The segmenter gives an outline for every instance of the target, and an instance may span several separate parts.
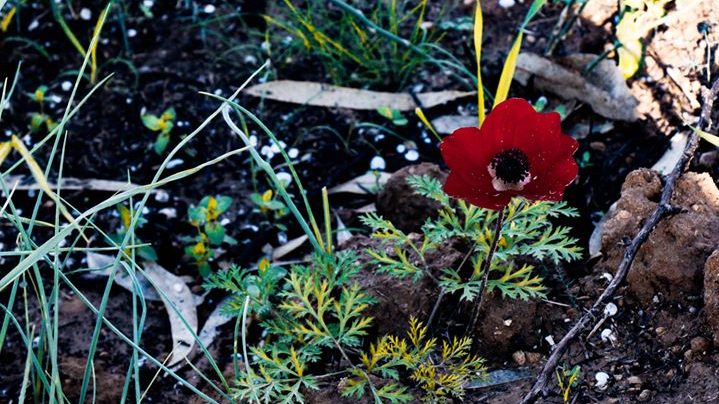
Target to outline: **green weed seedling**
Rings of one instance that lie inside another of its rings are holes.
[[[132,225],[132,221],[133,213],[128,207],[122,204],[115,206],[120,217],[120,223],[121,225],[116,232],[108,235],[113,244],[120,245],[125,238]],[[140,245],[136,250],[138,256],[148,261],[157,261],[158,257],[153,247],[149,245],[141,245],[142,241],[135,235],[133,230],[134,243]],[[136,227],[140,227],[148,222],[144,217],[140,216],[136,223]],[[131,256],[131,252],[129,248],[124,250],[126,256]]]
[[[40,85],[32,94],[28,94],[34,102],[38,104],[40,111],[31,115],[30,120],[30,129],[32,133],[37,133],[42,127],[44,125],[48,132],[52,131],[57,125],[51,117],[44,112],[44,103],[48,89],[46,85]]]
[[[386,118],[390,121],[397,126],[403,126],[407,125],[408,121],[399,110],[388,108],[390,107],[381,107],[376,110],[380,115]]]
[[[566,364],[559,367],[555,372],[557,379],[557,383],[559,388],[562,393],[563,403],[570,403],[571,394],[573,389],[579,384],[581,371],[581,368],[578,364],[568,370]]]
[[[261,194],[259,193],[254,193],[250,194],[250,198],[258,210],[269,219],[273,221],[277,221],[287,215],[288,212],[287,207],[275,194],[271,188]]]
[[[153,114],[146,114],[141,117],[143,124],[149,129],[154,132],[159,132],[153,146],[154,150],[158,155],[162,155],[169,144],[171,131],[174,127],[174,122],[176,119],[176,113],[173,107],[169,107],[159,117]]]
[[[232,245],[237,244],[236,240],[226,234],[225,228],[219,219],[222,214],[228,210],[232,203],[232,197],[219,196],[207,196],[202,199],[198,206],[190,206],[188,209],[188,217],[190,222],[197,230],[197,235],[191,239],[192,244],[185,246],[185,254],[192,258],[200,273],[204,278],[211,274],[211,268],[209,261],[213,258],[215,252],[213,248],[225,243]]]

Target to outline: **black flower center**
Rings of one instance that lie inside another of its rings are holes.
[[[500,152],[493,157],[490,163],[491,170],[494,171],[495,178],[499,179],[508,184],[517,184],[526,179],[530,169],[529,161],[525,153],[518,149],[514,148]]]

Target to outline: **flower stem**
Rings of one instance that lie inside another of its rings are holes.
[[[483,277],[478,294],[478,302],[474,307],[472,313],[471,320],[465,333],[469,334],[473,331],[479,316],[480,309],[484,299],[485,289],[486,291],[493,256],[496,251],[498,243],[501,237],[501,232],[505,217],[505,208],[499,211],[495,224],[495,228],[494,235],[490,249],[482,267],[482,275]]]

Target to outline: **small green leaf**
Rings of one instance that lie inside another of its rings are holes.
[[[225,235],[225,229],[220,223],[216,222],[209,222],[204,226],[204,231],[210,241],[211,244],[216,245],[221,244],[224,239]]]
[[[160,118],[161,119],[165,121],[174,121],[176,118],[176,113],[174,108],[170,107],[163,112]]]
[[[200,225],[204,224],[205,220],[205,212],[204,214],[205,209],[201,207],[190,206],[188,209],[188,215],[190,222],[194,225]]]
[[[388,107],[384,106],[383,107],[379,107],[376,111],[382,116],[390,120],[393,120],[394,118],[393,110]]]
[[[164,134],[169,134],[173,128],[174,127],[174,123],[171,121],[167,121],[161,120],[161,132]]]
[[[159,131],[161,128],[161,120],[157,116],[150,114],[146,114],[141,117],[143,124],[149,129],[153,131]]]
[[[209,263],[205,262],[201,262],[197,263],[198,270],[200,274],[203,278],[205,278],[211,275],[212,273],[211,267],[210,267]]]
[[[46,119],[46,116],[42,114],[37,113],[33,113],[31,117],[30,127],[32,132],[34,133],[38,131],[39,129],[44,123]]]
[[[158,257],[156,252],[153,247],[149,246],[142,246],[137,251],[139,256],[148,261],[157,261]]]
[[[216,208],[219,214],[226,212],[231,205],[233,201],[231,197],[227,196],[219,196],[215,199],[217,199],[217,208]]]
[[[154,150],[158,155],[162,155],[166,149],[168,145],[170,140],[170,136],[169,133],[167,133],[163,132],[157,136],[156,140],[154,144]]]

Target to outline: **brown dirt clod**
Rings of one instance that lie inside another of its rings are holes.
[[[706,261],[704,272],[704,308],[707,321],[714,334],[714,340],[715,344],[719,345],[719,250],[715,250]]]
[[[440,203],[421,196],[415,193],[414,188],[407,183],[407,176],[426,175],[444,182],[448,174],[443,171],[436,164],[422,163],[421,164],[404,167],[393,174],[379,194],[376,204],[378,213],[393,223],[398,229],[408,232],[418,232],[428,217],[433,216],[440,207]]]
[[[719,234],[715,230],[719,225],[719,192],[709,174],[688,172],[679,179],[670,204],[679,211],[659,223],[637,254],[627,278],[630,292],[647,306],[657,294],[672,302],[681,302],[688,296],[695,296],[701,293],[703,265],[707,257],[719,243]],[[658,174],[648,169],[639,169],[630,173],[623,184],[621,196],[611,217],[606,222],[602,239],[602,249],[605,253],[605,260],[598,266],[605,271],[614,271],[624,254],[624,248],[617,248],[635,236],[644,222],[656,207],[662,188],[661,181]]]

